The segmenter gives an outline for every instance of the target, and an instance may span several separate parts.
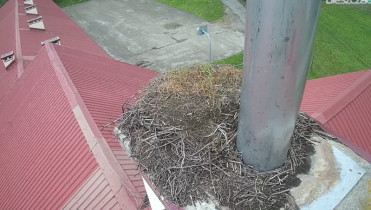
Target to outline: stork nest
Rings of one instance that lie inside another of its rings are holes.
[[[291,187],[300,185],[300,180],[295,176],[299,173],[307,173],[310,168],[310,157],[314,152],[311,138],[314,134],[321,135],[326,135],[316,122],[301,112],[296,123],[296,127],[291,140],[292,144],[283,167],[267,172],[259,172],[250,166],[243,164],[241,154],[236,149],[236,137],[240,102],[241,82],[241,71],[229,66],[218,66],[202,65],[183,70],[164,74],[156,78],[141,92],[138,100],[132,105],[128,106],[130,99],[123,106],[124,115],[118,129],[125,137],[124,141],[130,141],[131,157],[135,159],[139,167],[149,178],[160,194],[170,201],[182,207],[201,201],[208,201],[212,200],[221,206],[225,206],[231,209],[297,209],[295,202],[289,191]]]

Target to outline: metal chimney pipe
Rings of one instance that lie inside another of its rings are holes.
[[[319,14],[321,0],[247,0],[247,11],[245,41],[243,81],[237,143],[237,148],[242,154],[244,163],[251,165],[256,169],[264,171],[274,169],[283,165],[289,149],[294,128],[312,58],[312,51]]]

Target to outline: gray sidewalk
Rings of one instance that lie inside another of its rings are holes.
[[[196,36],[196,28],[201,25],[209,25],[209,31],[212,41],[212,61],[218,60],[243,51],[244,41],[244,33],[224,27],[220,24],[216,23],[209,23],[195,16],[188,13],[151,0],[138,0],[134,1],[122,0],[92,0],[90,1],[65,8],[64,11],[87,32],[89,36],[109,54],[114,59],[141,66],[158,71],[162,71],[183,66],[192,65],[197,63],[208,62],[209,58],[209,42],[206,36]]]
[[[220,0],[224,3],[223,4],[230,8],[232,12],[239,16],[240,20],[245,24],[246,20],[246,7],[245,7],[237,0]]]

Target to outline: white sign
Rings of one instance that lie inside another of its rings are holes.
[[[329,4],[371,4],[371,0],[326,0],[326,3]]]

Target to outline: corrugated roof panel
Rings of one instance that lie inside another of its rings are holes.
[[[98,168],[73,197],[67,202],[63,209],[100,209],[107,208],[109,209],[118,204],[118,203],[113,193],[100,168]]]
[[[41,42],[54,37],[59,36],[61,41],[61,44],[66,47],[76,48],[83,51],[90,53],[94,53],[102,56],[103,52],[105,54],[104,57],[107,57],[103,50],[96,46],[92,40],[88,38],[86,34],[76,34],[70,35],[63,33],[59,31],[54,31],[46,30],[48,31],[32,30],[20,30],[21,37],[22,51],[23,55],[28,56],[32,55],[36,55],[38,51],[41,47]],[[42,18],[46,19],[47,17]]]
[[[0,8],[0,27],[1,31],[0,36],[0,55],[7,53],[11,51],[14,51],[16,57],[16,45],[14,31],[15,33],[15,3],[12,1],[8,1],[4,6]],[[6,71],[2,61],[0,61],[0,104],[3,99],[10,89],[15,83],[17,79],[17,71],[16,62],[20,62],[17,59],[11,66],[10,65]]]
[[[112,191],[113,190],[109,190],[103,198],[98,202],[94,205],[91,204],[92,209],[103,209],[104,207],[105,206],[109,204],[109,202],[113,201],[117,202],[115,197]],[[98,201],[98,199],[96,200]]]
[[[38,16],[30,15],[22,15],[22,13],[18,13],[19,15],[19,27],[21,31],[24,30],[30,30],[29,27],[28,23],[27,21],[36,17]],[[45,33],[45,31],[35,30],[37,29],[32,29],[32,31],[38,31],[44,33]],[[18,8],[20,10],[22,10],[23,6],[19,5]]]
[[[41,50],[40,55],[27,67],[33,71],[25,71],[24,75],[7,96],[4,100],[8,103],[0,103],[0,134],[1,138],[0,145],[0,163],[1,167],[0,192],[0,209],[41,209],[60,208],[67,199],[73,195],[97,167],[97,163],[91,153],[84,137],[77,123],[71,108],[62,90],[46,55],[45,50]]]
[[[27,21],[28,20],[38,16],[34,15],[25,15],[24,8],[23,4],[18,5],[19,19],[19,25],[21,37],[22,54],[27,56],[36,54],[41,47],[40,42],[58,36],[60,37],[63,46],[70,47],[75,49],[104,57],[109,58],[105,51],[101,48],[73,21],[51,0],[44,0],[46,1],[36,2],[35,1],[39,15],[42,16],[43,22],[45,26],[45,30],[29,29]]]
[[[113,196],[111,187],[110,186],[106,186],[101,190],[97,190],[97,193],[98,191],[100,195],[98,196],[87,205],[84,209],[98,209],[97,206],[101,203],[105,201],[106,196],[108,196],[108,201]]]
[[[116,204],[113,206],[108,208],[108,204],[106,209],[106,207],[102,208],[104,209],[116,210],[120,210],[122,208],[118,205],[120,204]]]
[[[334,117],[327,122],[326,125],[358,146],[364,149],[367,153],[371,154],[371,105],[371,84],[365,90]]]
[[[121,209],[119,206],[119,204],[114,202],[112,199],[111,201],[109,201],[106,205],[101,208],[103,210],[110,210],[117,209]]]
[[[45,33],[44,31],[34,30],[21,30],[20,33],[22,49],[22,54],[25,56],[36,56],[38,52],[41,48],[42,47],[40,43],[45,40],[49,39],[56,36],[56,34],[52,33]]]
[[[369,71],[363,71],[361,77],[353,82],[348,88],[341,93],[336,96],[333,100],[315,113],[313,115],[317,120],[324,124],[330,119],[335,116],[357,97],[367,88],[367,86],[371,85],[371,70]]]
[[[55,48],[72,80],[98,127],[101,127],[120,117],[122,113],[122,106],[123,102],[147,84],[150,79],[154,77],[157,73],[138,67],[132,65],[126,64],[70,49],[57,46]],[[104,137],[116,157],[119,161],[121,167],[131,181],[140,181],[140,174],[134,161],[130,160],[122,149],[115,137],[112,134],[113,126],[102,131]],[[143,184],[137,183],[134,187],[138,193],[143,193]],[[135,177],[132,180],[130,177]],[[123,162],[126,164],[121,164]]]
[[[134,66],[114,61],[92,40],[51,0],[39,1],[35,2],[40,16],[44,19],[45,30],[30,30],[27,21],[37,16],[25,14],[23,0],[10,0],[0,11],[0,27],[10,29],[0,33],[0,49],[12,48],[17,58],[16,63],[7,70],[0,73],[0,99],[7,103],[0,103],[0,134],[2,138],[0,142],[0,165],[6,164],[0,169],[0,209],[52,209],[61,207],[79,188],[98,166],[96,159],[103,170],[105,178],[99,185],[91,189],[90,197],[95,197],[94,200],[85,199],[79,208],[96,209],[119,209],[121,205],[132,209],[138,203],[138,198],[143,197],[143,188],[134,162],[127,157],[120,155],[121,160],[117,162],[110,148],[116,151],[123,151],[111,131],[106,130],[102,131],[103,139],[94,122],[99,126],[116,119],[121,115],[121,103],[146,84],[156,73]],[[51,44],[41,48],[40,42],[54,37],[59,36],[63,47],[56,47],[64,57],[62,65]],[[89,149],[87,142],[94,142],[91,135],[109,143],[99,145],[102,151],[95,148]],[[64,66],[71,71],[65,72]],[[117,185],[124,180],[124,185]],[[136,181],[134,186],[130,179]],[[84,135],[79,127],[84,129]],[[114,200],[115,195],[120,200]],[[79,92],[75,92],[75,85]],[[97,159],[92,156],[91,150]],[[70,47],[78,50],[67,49]],[[72,82],[68,74],[71,74]],[[83,101],[79,98],[81,94]]]
[[[15,30],[15,5],[14,1],[10,1],[3,5],[4,6],[0,8],[0,23],[1,29],[0,38],[0,50],[4,50],[15,51],[15,40],[14,34]],[[1,52],[0,54],[4,54],[6,52]],[[0,67],[1,69],[4,67]]]
[[[338,137],[341,141],[367,160],[371,162],[371,102],[371,70],[366,70],[357,72],[333,76],[308,81],[306,86],[302,103],[301,110],[310,115],[326,128],[328,132]]]
[[[318,111],[333,100],[337,96],[344,91],[365,73],[361,70],[360,72],[356,72],[345,74],[327,77],[311,80],[307,81],[300,109],[310,115]]]

